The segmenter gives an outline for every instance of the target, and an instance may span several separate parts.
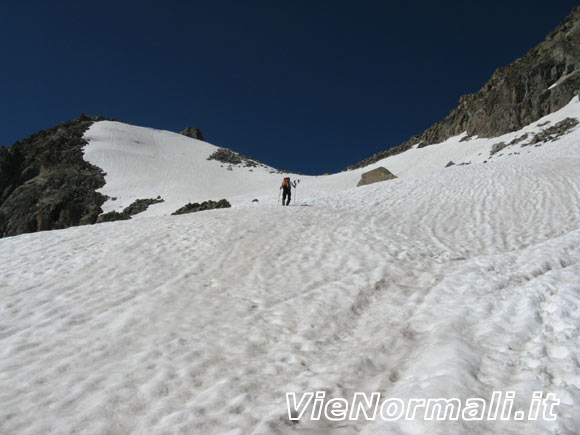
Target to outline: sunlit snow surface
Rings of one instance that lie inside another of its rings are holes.
[[[330,433],[441,434],[578,434],[580,430],[580,129],[539,147],[512,145],[489,160],[490,146],[546,127],[568,116],[580,118],[580,104],[576,98],[565,108],[524,129],[501,138],[460,141],[461,137],[398,155],[361,170],[326,176],[301,178],[296,207],[282,208],[276,204],[281,175],[268,168],[226,170],[207,158],[216,147],[171,133],[108,122],[96,123],[87,133],[86,158],[108,172],[103,193],[118,199],[107,203],[108,210],[122,208],[138,198],[162,197],[166,200],[136,219],[0,239],[0,434]],[[527,407],[532,391],[554,392],[561,402],[557,421],[513,422],[345,421],[288,421],[284,393],[325,390],[328,397],[350,397],[355,392],[377,392],[395,398],[478,397],[489,399],[493,390],[516,390],[516,406]],[[230,198],[234,208],[180,216],[166,216],[186,202]],[[401,178],[356,189],[361,172],[383,165]],[[473,164],[443,169],[449,160]]]

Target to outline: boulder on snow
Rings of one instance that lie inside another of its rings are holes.
[[[379,167],[377,168],[362,174],[361,179],[357,185],[357,186],[361,186],[392,179],[397,178],[397,177],[384,167]]]
[[[204,140],[204,137],[202,132],[198,128],[190,126],[191,127],[188,127],[184,130],[179,133],[181,134],[188,137],[200,140]]]
[[[503,142],[498,142],[500,143],[495,143],[492,147],[490,151],[490,156],[491,156],[497,153],[502,150],[506,147],[509,146]]]
[[[452,161],[449,161],[445,167],[446,168],[450,167],[455,165],[456,164]]]

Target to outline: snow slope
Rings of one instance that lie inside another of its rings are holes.
[[[89,142],[85,149],[85,159],[106,171],[106,185],[101,189],[102,193],[116,199],[107,201],[104,206],[104,212],[115,210],[120,211],[137,199],[162,197],[166,202],[150,206],[149,210],[135,217],[161,216],[170,214],[187,203],[226,198],[235,206],[249,205],[253,199],[258,199],[261,203],[276,204],[279,196],[279,186],[284,175],[267,166],[255,168],[234,167],[230,172],[225,164],[207,158],[219,147],[174,133],[108,121],[94,123],[84,136]],[[364,168],[326,176],[302,176],[290,173],[292,179],[301,179],[297,193],[300,199],[315,198],[347,190],[357,185],[362,173],[382,165],[399,177],[420,175],[443,169],[451,159],[456,163],[481,163],[489,159],[490,150],[495,143],[503,142],[508,143],[526,133],[532,135],[568,117],[580,117],[580,103],[577,96],[564,108],[519,131],[491,139],[480,139],[476,137],[464,142],[465,134],[451,138],[440,144],[410,150],[404,153],[390,157]],[[511,151],[534,155],[534,147],[519,147],[530,140],[508,148],[493,158],[497,159],[506,158]]]
[[[298,207],[280,208],[275,203],[280,176],[266,170],[226,169],[204,159],[213,146],[172,134],[103,121],[88,131],[87,159],[101,164],[108,174],[104,191],[126,204],[136,197],[164,196],[166,208],[154,206],[144,218],[0,239],[0,434],[78,433],[83,434],[247,433],[518,434],[578,434],[580,426],[580,128],[542,147],[513,145],[483,164],[493,143],[517,138],[521,131],[493,140],[452,138],[446,143],[409,151],[379,162],[402,178],[354,189],[362,170],[321,177],[303,177]],[[329,397],[351,397],[357,390],[396,398],[489,397],[494,390],[516,390],[516,406],[526,408],[533,391],[555,394],[561,400],[556,421],[435,422],[418,419],[414,421],[288,421],[284,393],[326,390]],[[235,207],[181,216],[162,216],[188,200],[216,199],[230,197]],[[580,102],[576,101],[548,118],[552,124],[568,116],[580,118]],[[449,160],[473,164],[442,169]],[[538,132],[545,119],[526,129]],[[228,173],[234,187],[219,178]],[[249,202],[252,197],[263,198],[258,205]],[[140,144],[125,141],[133,136]]]

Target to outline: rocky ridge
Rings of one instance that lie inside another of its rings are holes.
[[[93,123],[108,118],[80,115],[77,119],[65,122],[55,127],[36,133],[24,140],[17,142],[10,147],[0,147],[0,237],[10,236],[37,231],[66,228],[71,226],[94,223],[102,211],[101,207],[107,197],[95,191],[105,184],[104,173],[101,169],[85,161],[83,157],[83,148],[87,142],[83,138],[84,133]]]
[[[411,138],[398,146],[376,154],[346,169],[360,168],[405,151],[417,145],[419,148],[444,141],[450,137],[466,132],[469,136],[496,137],[506,133],[518,130],[548,114],[558,110],[568,103],[572,98],[580,93],[580,6],[575,8],[569,16],[537,46],[508,66],[496,70],[488,82],[476,93],[462,96],[457,107],[444,119],[438,122],[422,133]]]

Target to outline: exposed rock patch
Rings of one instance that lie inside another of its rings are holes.
[[[227,148],[219,148],[206,159],[209,160],[216,160],[229,165],[228,170],[232,170],[231,165],[239,165],[247,167],[256,167],[260,165],[264,166],[256,160]]]
[[[142,212],[146,210],[150,205],[165,202],[159,195],[156,199],[139,199],[135,200],[132,204],[125,208],[122,212],[113,211],[101,215],[97,218],[97,222],[109,222],[121,220],[128,220],[133,216]]]
[[[509,145],[514,145],[524,141],[529,137],[529,133],[526,133],[520,136],[519,136],[511,141],[510,141]]]
[[[227,208],[231,207],[231,205],[226,199],[222,199],[216,202],[211,200],[200,203],[189,203],[172,213],[172,215],[178,215],[196,212],[214,209]]]
[[[80,115],[77,119],[65,122],[55,127],[34,134],[25,140],[19,141],[8,147],[0,147],[0,237],[12,236],[24,233],[46,230],[66,228],[71,226],[94,223],[102,211],[101,206],[107,198],[96,190],[105,185],[104,171],[84,160],[83,149],[87,142],[83,138],[85,131],[95,122],[106,118]]]
[[[578,120],[574,118],[566,118],[553,126],[546,129],[535,135],[532,139],[527,145],[537,144],[542,142],[546,142],[555,140],[566,134],[573,128],[579,124]]]

